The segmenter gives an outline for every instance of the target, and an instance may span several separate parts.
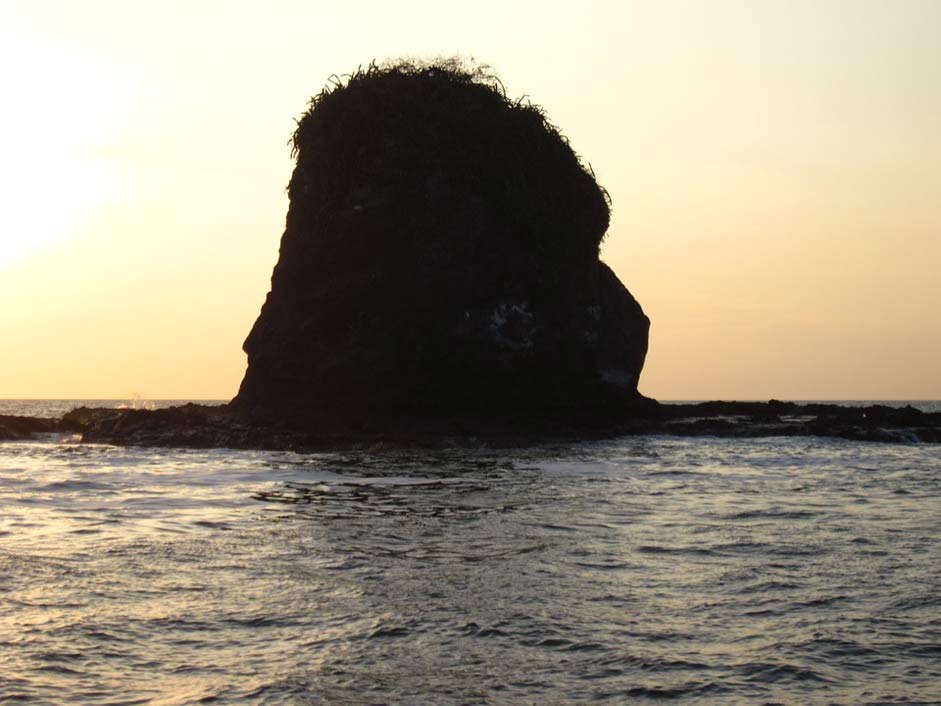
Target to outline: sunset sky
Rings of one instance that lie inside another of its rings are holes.
[[[284,223],[292,162],[287,142],[297,118],[328,79],[376,59],[461,55],[493,66],[512,96],[527,95],[546,110],[614,198],[612,222],[602,254],[652,318],[650,349],[639,389],[659,399],[941,399],[941,3],[933,0],[819,0],[566,3],[564,12],[545,2],[204,2],[0,1],[0,61],[3,91],[0,134],[0,398],[63,397],[229,398],[236,392],[247,362],[240,346],[264,302]]]

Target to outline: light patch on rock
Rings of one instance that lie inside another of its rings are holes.
[[[636,381],[634,375],[628,371],[621,369],[608,368],[599,370],[599,375],[604,382],[624,388],[633,390]]]
[[[529,350],[534,347],[533,335],[536,329],[535,318],[527,302],[521,303],[501,303],[495,308],[490,317],[487,328],[492,340],[501,347],[516,351]]]

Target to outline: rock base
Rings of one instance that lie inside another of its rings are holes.
[[[296,424],[264,425],[248,423],[231,408],[190,405],[159,410],[95,409],[81,407],[56,420],[0,417],[0,433],[7,429],[7,438],[28,438],[30,434],[62,431],[81,432],[85,443],[177,447],[260,449],[310,451],[376,447],[477,447],[486,444],[492,447],[519,448],[544,443],[573,442],[630,435],[658,435],[737,437],[813,436],[888,443],[941,443],[941,414],[923,412],[912,407],[896,408],[879,405],[856,407],[822,404],[801,405],[787,402],[711,402],[670,406],[641,397],[633,408],[618,415],[564,414],[518,417],[512,415],[374,418],[357,428],[330,426],[303,428]]]

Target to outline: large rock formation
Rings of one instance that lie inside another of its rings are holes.
[[[637,394],[637,383],[647,351],[648,319],[614,273],[598,259],[598,246],[609,221],[605,194],[539,109],[508,101],[488,77],[452,66],[370,68],[313,100],[294,137],[297,163],[290,185],[290,208],[270,294],[245,344],[250,364],[238,396],[229,406],[187,405],[158,410],[77,408],[58,420],[0,416],[0,441],[79,432],[85,442],[136,445],[322,450],[376,449],[387,445],[449,448],[456,445],[512,447],[632,434],[661,434],[727,436],[828,436],[867,441],[941,443],[941,413],[880,406],[801,405],[777,401],[660,405]]]
[[[639,400],[637,384],[647,350],[648,320],[638,303],[597,255],[610,218],[607,195],[538,107],[508,100],[495,78],[454,64],[400,65],[364,70],[313,98],[294,135],[295,169],[289,185],[290,206],[270,293],[244,345],[249,366],[232,408],[256,420],[357,424],[405,416],[415,417],[623,410]]]

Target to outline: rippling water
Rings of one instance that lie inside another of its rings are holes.
[[[941,704],[941,454],[938,446],[866,444],[832,440],[641,437],[519,451],[402,452],[380,449],[347,455],[144,449],[48,442],[0,444],[0,702],[106,704],[578,704],[582,703],[825,704]]]

